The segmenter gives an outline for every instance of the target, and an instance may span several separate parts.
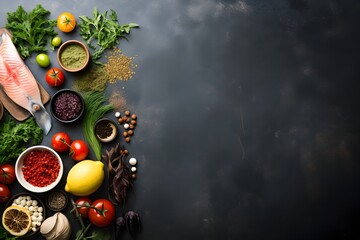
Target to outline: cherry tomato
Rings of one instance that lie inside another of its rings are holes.
[[[14,182],[16,177],[15,174],[15,167],[10,164],[4,164],[0,166],[0,182],[4,184],[10,184]]]
[[[55,47],[57,47],[61,45],[62,41],[62,39],[58,36],[57,36],[53,38],[51,42],[51,44]]]
[[[84,160],[87,156],[89,151],[87,146],[85,142],[81,140],[76,140],[72,142],[70,148],[71,148],[70,153],[70,155],[74,160],[79,161]]]
[[[78,198],[75,202],[76,204],[81,205],[86,205],[90,206],[92,204],[92,200],[88,197],[82,197]],[[85,207],[77,207],[77,210],[79,214],[80,214],[83,219],[85,219],[89,216],[88,215],[89,208],[84,206]]]
[[[57,25],[59,29],[60,30],[64,32],[70,32],[75,29],[76,24],[76,20],[73,14],[72,14],[68,12],[62,12],[58,17],[57,21]]]
[[[55,87],[61,86],[64,82],[64,73],[58,68],[54,67],[50,69],[46,72],[45,79],[46,81],[50,86]]]
[[[43,53],[41,53],[37,55],[36,58],[36,62],[42,67],[48,67],[50,64],[50,59],[48,55]]]
[[[11,193],[9,189],[6,185],[2,184],[0,184],[0,203],[6,202],[10,197]]]
[[[53,149],[58,152],[64,152],[68,150],[71,142],[70,136],[67,134],[63,132],[59,132],[54,134],[51,141]]]
[[[90,208],[88,214],[89,219],[91,223],[98,227],[105,227],[109,225],[113,220],[115,216],[115,208],[114,206],[109,200],[105,199],[97,199],[97,200],[93,202],[92,206],[93,206],[98,209]]]

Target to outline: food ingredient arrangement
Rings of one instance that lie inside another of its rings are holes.
[[[70,239],[73,233],[76,240],[95,239],[119,239],[126,230],[133,236],[141,231],[140,215],[134,211],[126,209],[127,194],[136,180],[138,160],[125,148],[135,134],[134,130],[138,123],[138,116],[127,109],[125,97],[118,91],[113,93],[110,98],[105,95],[106,85],[130,80],[135,73],[134,57],[126,57],[117,46],[138,24],[132,23],[120,25],[116,11],[112,10],[101,13],[94,7],[93,16],[76,16],[68,12],[58,13],[57,19],[49,19],[50,12],[38,4],[33,10],[26,12],[21,5],[13,12],[8,12],[6,28],[0,29],[0,83],[8,97],[20,106],[29,105],[28,111],[33,115],[23,122],[17,122],[8,112],[0,122],[0,201],[3,209],[0,230],[0,239],[15,239],[19,237],[33,237],[36,233],[47,239]],[[72,139],[71,133],[63,132],[52,133],[50,116],[40,102],[33,102],[28,95],[39,94],[38,85],[29,83],[20,72],[33,76],[23,61],[36,52],[36,63],[47,70],[42,83],[46,83],[51,87],[60,88],[51,98],[50,111],[56,123],[67,124],[81,124],[84,139]],[[79,27],[80,35],[84,42],[72,40],[63,43],[56,30],[68,33]],[[64,71],[70,75],[81,70],[81,75],[73,74],[73,89],[61,89],[62,84],[66,81]],[[63,160],[57,153],[68,154],[73,164],[69,171],[63,173]],[[27,191],[15,195],[11,194],[12,185],[19,182]],[[49,50],[58,54],[58,67],[50,66]],[[109,182],[104,184],[106,196],[94,199],[93,194],[102,187],[105,179]],[[51,134],[51,146],[41,145],[45,134]],[[57,184],[62,177],[66,177],[66,184],[63,189],[57,188]],[[22,82],[14,92],[10,86],[15,82]],[[44,202],[36,195],[42,192],[47,192]],[[116,121],[103,117],[112,111]],[[104,143],[111,142],[110,149],[104,149]],[[88,159],[90,151],[94,154],[95,160]],[[88,65],[89,60],[96,64]],[[115,231],[108,231],[112,226]]]

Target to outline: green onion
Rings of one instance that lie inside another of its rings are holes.
[[[104,114],[113,109],[113,106],[109,104],[107,105],[102,105],[107,99],[102,92],[98,91],[91,91],[90,92],[86,92],[83,96],[85,104],[85,108],[83,126],[83,134],[86,140],[90,145],[92,149],[95,154],[97,160],[101,160],[102,150],[102,146],[100,142],[96,137],[94,132],[94,128],[96,121],[97,121],[104,116]]]

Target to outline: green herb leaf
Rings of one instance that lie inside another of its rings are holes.
[[[102,150],[102,145],[96,137],[94,132],[94,128],[95,124],[100,118],[104,116],[104,114],[113,109],[113,105],[102,105],[107,99],[103,93],[98,91],[90,91],[92,92],[87,92],[83,95],[85,106],[84,118],[82,127],[84,136],[86,141],[88,142],[92,149],[95,154],[97,160],[101,160]]]
[[[43,139],[43,133],[42,129],[38,127],[33,117],[29,118],[25,122],[17,124],[13,119],[6,117],[4,121],[0,126],[0,164],[6,163],[12,160],[17,158],[25,149],[28,144],[37,145],[41,143]]]
[[[17,48],[20,54],[24,59],[30,56],[34,52],[46,52],[47,50],[46,46],[48,42],[48,39],[56,35],[56,33],[54,30],[54,26],[56,26],[56,20],[48,20],[47,16],[51,13],[40,5],[37,5],[33,10],[28,13],[24,10],[24,8],[20,5],[15,12],[7,12],[7,21],[6,28],[11,29],[14,44]]]
[[[98,229],[93,231],[91,237],[90,235],[90,239],[95,240],[109,240],[111,239],[111,235],[108,230],[102,229]]]
[[[118,25],[118,19],[117,14],[112,8],[109,17],[107,11],[100,14],[96,7],[93,10],[93,17],[91,18],[87,16],[81,16],[79,17],[81,21],[79,25],[80,27],[80,34],[84,40],[90,48],[94,49],[92,56],[92,60],[95,61],[100,58],[105,50],[110,48],[119,43],[119,38],[124,38],[124,34],[130,34],[131,27],[132,28],[140,27],[137,23],[132,23],[124,25]],[[92,44],[96,41],[96,45]]]

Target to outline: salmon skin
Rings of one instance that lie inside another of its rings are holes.
[[[51,128],[51,120],[50,116],[42,104],[40,92],[36,80],[31,72],[21,58],[16,48],[13,43],[9,34],[6,29],[0,29],[0,87],[2,87],[9,98],[15,103],[30,112],[34,117],[37,123],[47,135]]]

